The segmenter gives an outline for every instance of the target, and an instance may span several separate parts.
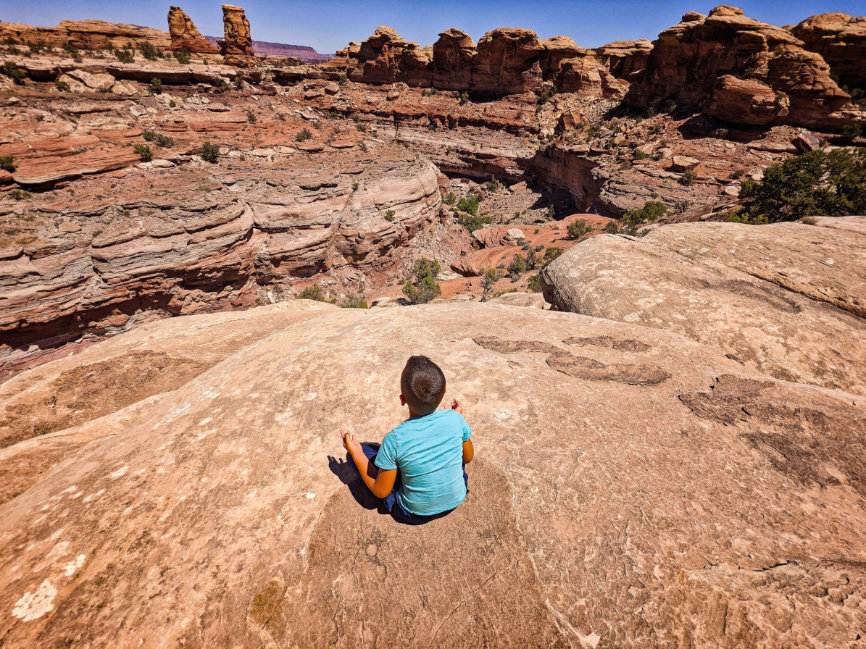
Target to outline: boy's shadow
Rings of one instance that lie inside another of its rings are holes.
[[[391,515],[383,501],[372,494],[363,481],[357,468],[348,451],[343,459],[339,459],[333,456],[328,456],[329,468],[348,489],[353,497],[360,506],[368,510],[377,510],[379,514]]]

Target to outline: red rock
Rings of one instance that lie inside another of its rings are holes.
[[[71,155],[63,157],[43,157],[33,162],[24,159],[13,174],[15,182],[23,185],[49,185],[64,180],[73,179],[85,175],[100,173],[128,166],[139,162],[139,156],[128,149],[113,149],[88,151],[78,155]]]
[[[222,4],[225,38],[222,43],[221,50],[227,64],[239,67],[249,67],[255,64],[255,53],[253,49],[249,23],[242,8],[232,5]]]
[[[743,80],[728,74],[719,78],[713,91],[712,100],[707,109],[708,114],[727,120],[743,124],[766,125],[788,115],[791,100],[784,94],[774,92],[770,86],[757,80]]]
[[[171,5],[168,15],[168,23],[171,40],[170,49],[175,50],[185,49],[195,53],[219,54],[219,50],[201,35],[188,15],[178,7]]]
[[[477,53],[472,39],[465,33],[457,29],[451,28],[439,34],[439,38],[433,46],[433,59],[432,66],[433,72],[432,85],[438,89],[449,90],[462,90],[470,88],[472,84],[472,71]]]
[[[542,79],[542,72],[538,60],[544,49],[535,33],[526,29],[499,28],[486,33],[478,42],[476,62],[473,74],[473,89],[484,92],[511,93],[532,92],[538,88]]]
[[[49,28],[0,22],[0,38],[13,38],[25,43],[43,43],[55,48],[60,48],[68,42],[81,49],[99,50],[110,44],[118,50],[129,43],[138,44],[146,41],[159,49],[166,49],[170,44],[169,34],[159,30],[131,25],[92,20],[85,21],[62,21],[57,27]]]
[[[866,17],[853,18],[845,13],[826,13],[813,16],[789,28],[793,35],[804,43],[805,49],[818,54],[825,60],[834,74],[838,76],[841,84],[856,88],[863,88],[866,83]]]

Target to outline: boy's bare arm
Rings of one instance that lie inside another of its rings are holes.
[[[340,432],[344,446],[354,461],[366,485],[377,498],[385,498],[392,491],[396,478],[397,470],[381,470],[377,467],[365,456],[360,444],[355,438],[353,433],[342,430]]]
[[[464,464],[471,462],[474,456],[474,449],[471,440],[466,440],[463,444],[462,451]],[[456,399],[452,399],[451,409],[456,411],[462,414],[463,410],[462,403]]]

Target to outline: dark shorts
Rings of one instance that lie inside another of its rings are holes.
[[[454,509],[429,516],[417,515],[406,510],[399,502],[397,497],[397,493],[402,483],[400,474],[398,470],[393,488],[389,495],[385,497],[384,502],[385,506],[394,518],[402,522],[409,524],[422,524],[445,516],[450,513]],[[364,453],[370,462],[374,462],[380,446],[379,444],[362,443],[361,446]],[[464,480],[468,491],[468,477],[464,466]]]

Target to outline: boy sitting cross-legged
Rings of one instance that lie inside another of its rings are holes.
[[[468,481],[464,465],[472,460],[474,452],[470,438],[471,430],[462,415],[462,405],[454,398],[450,410],[437,410],[446,390],[446,381],[442,370],[426,356],[411,356],[402,372],[400,403],[409,407],[409,418],[387,434],[380,447],[357,442],[353,433],[340,430],[344,445],[354,461],[365,483],[374,495],[384,499],[385,505],[394,517],[408,523],[417,524],[443,516],[458,506],[466,498]]]

